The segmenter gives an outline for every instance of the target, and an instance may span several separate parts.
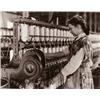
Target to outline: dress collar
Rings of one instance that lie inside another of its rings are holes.
[[[86,34],[84,33],[80,33],[79,35],[75,37],[75,41],[80,39],[81,38],[86,37]]]

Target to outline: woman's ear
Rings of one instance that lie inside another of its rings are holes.
[[[80,30],[81,29],[82,29],[81,25],[79,23],[76,27]]]

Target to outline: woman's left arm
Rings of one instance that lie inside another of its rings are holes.
[[[73,74],[80,66],[83,60],[84,56],[84,51],[82,47],[79,51],[76,51],[78,52],[74,55],[72,57],[67,65],[63,68],[61,72],[62,72],[63,76],[67,77],[69,75]]]
[[[52,89],[56,88],[61,85],[65,83],[68,75],[70,75],[74,73],[80,66],[83,60],[84,56],[84,51],[82,47],[80,50],[76,52],[76,54],[72,56],[72,57],[68,63],[66,66],[65,64],[65,66],[61,71],[58,75],[57,73],[57,76],[54,77],[51,81],[52,81],[49,87],[50,88],[54,88]]]

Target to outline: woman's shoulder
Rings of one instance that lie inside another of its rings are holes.
[[[75,45],[80,48],[84,47],[86,45],[90,43],[88,43],[88,39],[85,35],[85,37],[82,37],[78,39],[73,42],[73,45]]]
[[[83,37],[80,41],[80,44],[83,46],[89,46],[90,47],[91,46],[91,42],[87,36]]]
[[[85,41],[85,39],[84,41],[81,37],[80,39],[74,40],[73,43],[68,47],[70,47],[70,51],[74,53],[72,54],[76,54],[76,52],[80,50],[80,49],[84,47]]]
[[[85,54],[88,55],[89,55],[93,56],[92,52],[93,54],[92,46],[91,42],[88,37],[86,37],[82,39],[82,42]]]

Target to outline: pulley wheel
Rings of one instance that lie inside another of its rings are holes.
[[[31,56],[25,56],[27,57],[23,56],[25,57],[23,58],[21,63],[20,66],[21,67],[23,67],[23,72],[22,75],[23,73],[26,78],[32,77],[33,78],[37,78],[40,74],[42,70],[42,64],[35,58]]]

